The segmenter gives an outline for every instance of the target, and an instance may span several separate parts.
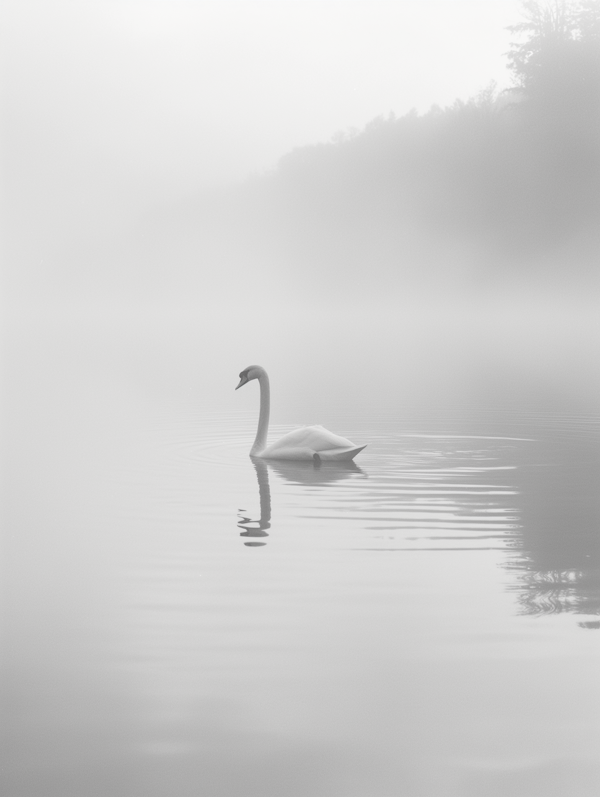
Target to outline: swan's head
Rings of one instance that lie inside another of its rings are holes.
[[[251,365],[244,369],[239,375],[240,377],[240,381],[236,388],[236,390],[250,381],[254,379],[257,379],[261,376],[267,374],[262,367],[257,365]]]

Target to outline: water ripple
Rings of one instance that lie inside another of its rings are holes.
[[[247,453],[254,436],[255,418],[252,414],[231,416],[215,414],[209,418],[183,420],[178,426],[164,426],[163,446],[174,471],[192,467],[211,467],[212,479],[221,478],[224,488],[236,481],[233,476],[254,469],[258,484],[254,508],[238,510],[237,523],[246,545],[265,545],[280,527],[309,530],[317,528],[344,547],[358,550],[356,543],[376,542],[378,549],[395,550],[401,540],[403,549],[430,548],[462,548],[468,539],[477,550],[512,538],[520,526],[516,500],[519,492],[514,478],[517,467],[515,455],[519,447],[530,445],[531,439],[494,435],[423,434],[387,433],[365,429],[339,430],[355,439],[369,442],[358,463],[316,465],[312,463],[251,461]],[[270,430],[273,438],[294,427],[274,425]]]
[[[254,461],[247,455],[255,433],[256,418],[253,413],[214,413],[209,416],[182,418],[175,424],[172,418],[156,424],[160,448],[172,476],[171,510],[189,500],[181,476],[185,473],[208,473],[216,499],[211,495],[204,507],[214,513],[227,512],[228,501],[222,498],[230,493],[236,505],[232,515],[246,545],[260,547],[277,538],[280,543],[292,544],[294,532],[319,532],[319,541],[351,550],[475,550],[516,547],[522,525],[520,500],[520,474],[535,461],[535,437],[518,435],[519,421],[528,420],[530,434],[546,421],[538,418],[538,427],[528,419],[513,418],[504,436],[490,425],[490,434],[458,434],[455,422],[449,419],[439,433],[391,430],[389,419],[377,419],[372,428],[339,425],[338,432],[369,445],[355,463],[274,462]],[[580,418],[554,418],[553,433],[580,427]],[[233,493],[242,482],[248,486],[248,476],[256,485],[253,499],[248,493],[238,504]],[[273,424],[269,435],[273,439],[295,427]],[[384,435],[380,423],[389,424]],[[430,426],[439,429],[441,422]]]

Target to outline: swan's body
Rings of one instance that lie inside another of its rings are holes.
[[[308,426],[292,431],[270,446],[266,445],[270,411],[270,388],[268,375],[263,367],[250,366],[240,373],[240,381],[236,390],[251,380],[258,379],[260,387],[260,407],[259,422],[256,437],[250,452],[251,456],[267,459],[292,460],[336,461],[353,459],[365,446],[357,446],[348,439],[335,434],[320,426]]]

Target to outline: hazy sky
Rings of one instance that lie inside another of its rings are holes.
[[[494,78],[502,87],[510,82],[503,55],[510,39],[504,27],[518,19],[517,0],[398,0],[394,2],[351,0],[221,0],[214,2],[167,0],[79,0],[75,2],[4,0],[4,48],[7,63],[5,87],[6,151],[21,180],[52,184],[54,180],[146,185],[149,191],[180,189],[236,178],[274,165],[280,156],[295,146],[329,139],[337,131],[363,125],[379,114],[403,114],[415,106],[420,111],[474,94]]]

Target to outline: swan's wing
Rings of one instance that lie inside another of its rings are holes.
[[[317,452],[324,450],[329,450],[339,448],[351,448],[356,447],[354,443],[348,439],[339,435],[333,433],[319,425],[317,426],[304,427],[307,434],[307,445]]]
[[[318,425],[299,428],[285,435],[269,447],[261,456],[277,454],[289,449],[307,449],[314,452],[327,451],[334,449],[348,449],[357,447],[349,440],[327,430],[323,427]]]

